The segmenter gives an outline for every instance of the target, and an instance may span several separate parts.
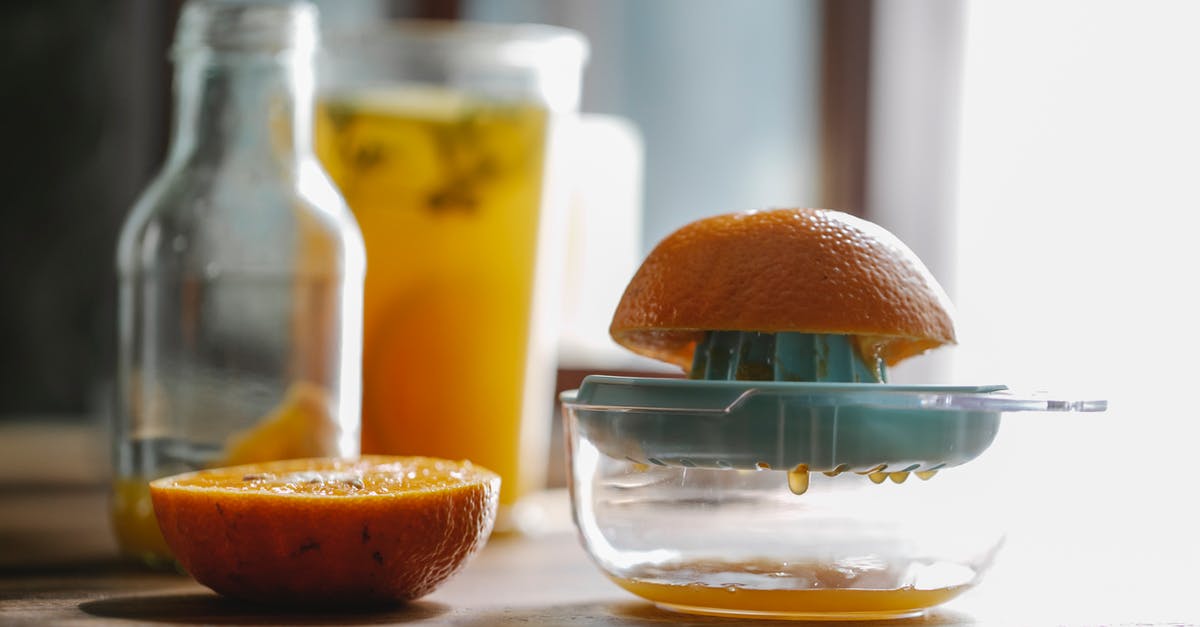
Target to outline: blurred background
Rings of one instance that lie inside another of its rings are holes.
[[[1188,251],[1200,195],[1193,184],[1198,129],[1195,81],[1185,80],[1198,48],[1185,34],[1199,16],[1188,1],[1003,3],[845,0],[764,0],[749,8],[733,1],[329,0],[318,2],[326,27],[406,17],[559,24],[583,31],[592,43],[581,109],[603,123],[613,151],[585,162],[592,199],[617,182],[629,188],[587,208],[591,214],[571,243],[592,255],[571,265],[570,286],[586,280],[597,293],[570,305],[561,360],[574,369],[631,365],[608,341],[603,324],[628,275],[658,239],[692,219],[723,212],[772,206],[826,206],[858,213],[885,224],[917,251],[954,296],[962,313],[962,345],[900,369],[899,380],[998,380],[1032,386],[1091,382],[1108,391],[1188,371],[1186,322],[1193,319]],[[181,2],[123,0],[116,2],[9,2],[0,9],[0,65],[6,96],[0,103],[4,139],[0,283],[0,418],[27,415],[82,416],[105,412],[113,362],[114,296],[112,261],[117,229],[136,196],[163,160],[171,111],[169,44]],[[1146,327],[1181,338],[1166,344],[1127,333]],[[604,170],[606,154],[630,161],[615,175]]]
[[[717,213],[770,206],[826,206],[858,213],[887,226],[919,252],[959,306],[960,345],[897,370],[896,380],[1002,384],[1110,399],[1106,415],[1022,417],[1007,428],[1023,445],[1013,467],[1026,527],[1042,529],[1045,550],[1065,564],[1083,559],[1092,542],[1056,543],[1051,539],[1086,534],[1082,520],[1102,521],[1125,572],[1152,572],[1158,560],[1200,561],[1200,548],[1189,523],[1200,493],[1190,483],[1200,414],[1188,399],[1197,348],[1196,228],[1200,211],[1200,87],[1194,77],[1200,53],[1200,4],[1183,0],[953,2],[925,0],[658,0],[325,1],[319,3],[326,26],[401,17],[544,22],[580,29],[592,42],[581,109],[619,125],[636,176],[622,206],[588,208],[625,217],[598,242],[582,234],[573,244],[622,253],[597,275],[592,261],[572,270],[600,284],[586,314],[568,314],[560,363],[570,370],[644,368],[609,345],[602,326],[635,264],[661,237],[690,220]],[[181,3],[155,0],[49,1],[0,3],[2,226],[0,230],[0,423],[102,424],[114,360],[114,239],[126,212],[164,157],[170,113],[170,67],[165,53]],[[1165,594],[1180,582],[1150,582]]]
[[[615,176],[602,171],[604,158],[583,160],[586,173],[625,185],[631,191],[588,209],[609,219],[582,222],[606,232],[577,234],[572,244],[607,253],[602,273],[587,259],[567,282],[577,284],[581,275],[604,292],[572,308],[587,319],[566,327],[563,360],[578,368],[629,365],[606,338],[607,317],[629,275],[653,243],[688,221],[717,213],[765,206],[828,206],[882,218],[884,207],[901,222],[906,211],[921,223],[907,234],[944,279],[949,279],[948,232],[963,23],[962,4],[907,3],[903,10],[875,7],[870,1],[766,0],[749,9],[730,1],[613,2],[508,0],[488,1],[318,1],[324,26],[334,28],[393,17],[553,23],[583,31],[593,48],[584,83],[582,110],[597,120],[618,158],[629,160]],[[0,277],[7,306],[0,313],[4,349],[0,356],[0,416],[47,415],[79,416],[105,412],[113,362],[114,298],[113,254],[117,230],[137,194],[159,167],[166,148],[172,106],[168,49],[181,2],[123,0],[111,3],[7,2],[2,9],[3,78],[9,95],[0,106],[10,149],[4,153],[4,264]],[[905,204],[878,199],[906,190]],[[896,162],[913,163],[908,172],[889,172]],[[880,155],[868,151],[869,140],[879,145]]]

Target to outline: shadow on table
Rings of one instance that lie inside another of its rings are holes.
[[[78,605],[81,611],[94,616],[148,622],[219,625],[225,624],[300,625],[323,625],[330,624],[365,625],[403,623],[432,619],[445,613],[450,608],[439,603],[419,601],[393,607],[368,610],[324,610],[294,609],[256,605],[225,598],[212,593],[184,593],[186,594],[134,595],[85,602]]]
[[[752,620],[691,615],[667,611],[645,602],[601,602],[559,606],[548,608],[506,608],[487,611],[476,614],[455,616],[446,623],[458,627],[480,627],[539,624],[556,625],[593,625],[603,627],[645,627],[663,625],[692,625],[699,626],[722,625],[749,625],[753,627],[830,625],[843,626],[859,624],[875,627],[906,627],[910,626],[937,627],[974,624],[975,620],[966,614],[944,609],[934,609],[922,617],[892,620],[821,622],[804,622],[758,619]]]

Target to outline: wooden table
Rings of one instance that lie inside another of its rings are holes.
[[[733,625],[740,621],[686,616],[662,611],[610,584],[587,559],[571,528],[564,490],[542,495],[551,515],[545,533],[535,537],[497,537],[464,571],[432,595],[408,606],[383,612],[323,614],[283,614],[222,599],[181,574],[149,572],[118,562],[106,519],[107,498],[89,465],[96,463],[96,437],[60,429],[51,435],[59,450],[68,449],[53,471],[27,472],[39,463],[37,437],[0,427],[0,624],[335,624],[526,625]],[[977,589],[922,618],[885,623],[889,625],[1027,625],[1200,624],[1200,575],[1194,517],[1197,489],[1182,485],[1180,507],[1163,506],[1160,500],[1105,489],[1087,490],[1051,515],[1029,516],[1016,525],[995,567]],[[1056,507],[1053,493],[1031,507]],[[69,470],[68,456],[83,466]]]

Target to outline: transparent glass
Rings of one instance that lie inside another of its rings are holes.
[[[586,550],[603,572],[618,585],[664,608],[693,613],[746,617],[813,619],[870,619],[915,616],[974,587],[989,566],[1004,536],[1003,471],[993,450],[1007,446],[1002,429],[986,452],[965,464],[928,473],[789,472],[762,464],[757,468],[704,468],[669,462],[639,463],[612,443],[642,436],[637,407],[601,409],[564,402],[573,514]],[[695,422],[726,434],[737,428],[717,423],[738,420],[740,415]],[[661,416],[662,409],[653,409],[647,417]]]
[[[149,479],[204,467],[308,456],[355,455],[359,452],[361,325],[365,253],[356,222],[311,151],[316,13],[307,3],[190,2],[183,11],[174,46],[176,105],[172,143],[165,165],[134,206],[122,229],[117,256],[119,280],[119,388],[115,427],[114,527],[123,551],[149,562],[167,562],[171,559],[157,528],[146,487]]]
[[[362,446],[365,453],[416,454],[471,460],[502,476],[500,531],[520,528],[514,506],[523,495],[544,486],[553,398],[556,327],[564,229],[564,153],[578,99],[585,44],[578,33],[548,26],[405,22],[327,34],[318,97],[316,151],[345,196],[363,230],[369,265],[365,297],[365,336]]]

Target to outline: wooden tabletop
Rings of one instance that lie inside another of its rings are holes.
[[[150,571],[116,560],[115,546],[104,529],[105,494],[99,490],[30,494],[5,494],[1,534],[6,550],[0,558],[0,624],[138,624],[153,623],[274,625],[287,624],[424,624],[466,626],[515,625],[587,625],[734,624],[738,621],[684,616],[658,609],[614,587],[588,560],[571,529],[556,526],[537,537],[495,536],[463,572],[427,598],[396,609],[365,613],[283,613],[221,598],[184,575]],[[921,620],[898,622],[927,625],[972,623],[974,618],[959,609],[940,609]],[[543,495],[547,501],[567,498],[562,491]]]
[[[11,430],[0,429],[0,624],[373,624],[488,625],[733,625],[740,621],[688,616],[663,611],[619,589],[600,574],[581,549],[570,522],[565,490],[540,495],[549,517],[544,532],[536,536],[494,537],[466,569],[430,596],[409,605],[379,613],[287,614],[222,599],[182,574],[147,571],[118,561],[107,521],[107,495],[83,469],[70,476],[3,479],[15,469],[28,470],[35,456],[19,457]],[[1200,625],[1200,568],[1195,516],[1196,490],[1175,493],[1174,506],[1134,493],[1086,488],[1078,494],[1046,494],[1027,505],[1047,510],[1018,519],[996,564],[978,588],[921,618],[885,623],[889,625],[1110,625],[1127,624]],[[77,459],[87,460],[92,440],[62,431],[52,439]]]

